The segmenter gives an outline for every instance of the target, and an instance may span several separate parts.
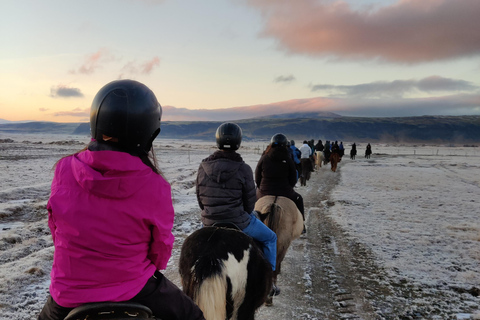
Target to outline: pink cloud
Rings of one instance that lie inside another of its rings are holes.
[[[65,116],[80,117],[89,117],[90,113],[90,108],[80,109],[82,108],[76,108],[71,111],[61,111],[54,113],[54,116],[65,117]]]
[[[306,99],[297,99],[266,104],[238,107],[218,109],[195,109],[177,108],[170,106],[163,106],[163,111],[162,120],[167,121],[212,121],[235,120],[266,116],[268,115],[301,112],[305,112],[328,111],[334,108],[334,100],[321,97]]]
[[[395,4],[367,10],[355,10],[345,1],[285,0],[248,0],[249,3],[261,9],[266,16],[266,24],[263,35],[277,40],[280,48],[291,53],[325,57],[331,56],[343,59],[378,59],[392,62],[412,64],[437,60],[443,60],[480,55],[480,0],[400,0]]]
[[[145,74],[150,74],[154,68],[154,67],[159,66],[160,62],[160,60],[158,57],[154,57],[152,60],[145,62],[142,66],[141,72]]]
[[[230,121],[261,117],[271,115],[290,114],[288,113],[328,112],[345,116],[387,117],[396,116],[446,115],[480,115],[480,94],[476,92],[469,94],[465,93],[425,98],[394,99],[396,98],[368,99],[355,97],[347,98],[329,98],[319,97],[291,100],[259,105],[218,109],[194,109],[178,108],[171,106],[163,106],[163,112],[162,121]]]
[[[150,74],[153,70],[155,67],[159,66],[160,62],[160,58],[156,57],[155,57],[150,60],[138,65],[136,61],[130,61],[125,64],[120,71],[130,74]],[[123,77],[123,74],[119,77]]]
[[[96,53],[90,54],[86,56],[82,65],[75,70],[70,71],[71,73],[92,74],[98,69],[101,68],[103,63],[108,62],[114,59],[113,55],[109,51],[109,50],[105,48],[100,48]]]

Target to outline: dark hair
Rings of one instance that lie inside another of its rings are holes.
[[[289,151],[286,146],[280,147],[274,147],[270,144],[265,151],[265,154],[275,161],[281,161],[291,157]]]

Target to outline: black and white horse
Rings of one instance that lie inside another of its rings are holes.
[[[263,305],[272,287],[272,269],[270,263],[264,258],[261,250],[254,240],[239,230],[220,227],[205,227],[196,231],[186,238],[182,246],[179,267],[183,290],[199,306],[207,320],[253,320],[256,309]]]

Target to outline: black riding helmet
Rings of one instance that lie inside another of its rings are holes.
[[[216,135],[216,139],[217,147],[222,150],[235,150],[239,149],[242,139],[242,131],[240,127],[236,124],[227,122],[222,124],[217,128]]]
[[[272,147],[286,147],[288,142],[287,138],[284,134],[278,133],[271,138],[271,143]]]
[[[96,95],[92,103],[90,115],[91,136],[98,141],[103,141],[103,135],[116,138],[118,139],[118,144],[129,152],[142,154],[150,151],[153,141],[160,132],[160,125],[162,113],[161,107],[154,94],[148,87],[141,83],[133,80],[118,80],[109,83],[102,87]]]

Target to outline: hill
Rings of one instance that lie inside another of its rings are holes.
[[[480,142],[480,116],[431,116],[409,117],[376,118],[358,117],[346,117],[333,114],[324,115],[303,113],[299,115],[290,114],[272,117],[266,117],[236,121],[242,128],[245,140],[259,140],[270,139],[272,135],[280,132],[286,134],[289,139],[313,139],[367,142],[436,142],[463,143]],[[198,139],[213,139],[216,129],[222,121],[185,121],[167,121],[162,123],[162,129],[161,136],[165,138]],[[17,123],[0,123],[0,133],[49,133],[89,135],[89,123],[69,123],[39,122]]]

